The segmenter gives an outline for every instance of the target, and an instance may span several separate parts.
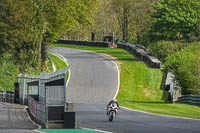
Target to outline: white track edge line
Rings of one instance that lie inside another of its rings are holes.
[[[138,110],[133,109],[122,106],[120,107],[130,111],[138,112],[148,114],[160,116],[164,117],[175,118],[186,119],[191,120],[195,120],[200,121],[200,119],[190,118],[185,117],[173,116],[161,114],[152,113]]]
[[[106,58],[112,61],[113,65],[114,63],[116,67],[118,72],[118,81],[117,90],[113,98],[113,99],[117,99],[116,98],[119,92],[120,84],[120,71],[118,66],[117,63],[110,58],[104,54],[102,54],[96,53],[98,54],[105,57]]]
[[[113,133],[111,132],[105,131],[97,129],[87,128],[83,128],[81,127],[79,128],[89,130],[96,131],[104,133]],[[33,131],[41,133],[46,133],[42,131],[39,131],[36,129],[33,130]]]
[[[111,132],[105,131],[97,129],[87,128],[79,127],[82,129],[84,129],[96,131],[104,133],[113,133]]]
[[[61,55],[57,53],[49,52],[52,54],[64,61],[67,66],[69,66],[67,62],[67,59]],[[71,74],[70,67],[69,70],[69,75],[66,85],[67,86],[69,82]]]
[[[44,133],[46,132],[40,131],[39,132],[36,128],[35,130],[32,130],[39,133]]]

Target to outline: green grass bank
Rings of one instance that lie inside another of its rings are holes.
[[[54,63],[55,66],[57,70],[59,70],[65,67],[67,67],[67,64],[62,60],[56,56],[50,53],[48,53],[48,55]]]
[[[86,50],[91,51],[98,53],[103,53],[111,56],[114,57],[113,61],[116,61],[119,67],[120,71],[120,89],[117,98],[121,106],[124,106],[132,109],[139,110],[147,112],[160,114],[167,115],[184,117],[200,119],[200,107],[196,106],[181,104],[176,103],[174,104],[165,104],[162,100],[162,91],[160,90],[160,86],[162,78],[162,73],[159,69],[155,69],[149,68],[141,61],[139,61],[132,55],[128,52],[122,49],[114,48],[116,49],[110,48],[105,48],[93,47],[73,45],[59,44],[49,44],[49,46],[56,47],[60,47],[78,49]]]
[[[59,70],[63,68],[67,67],[67,65],[63,60],[56,56],[50,53],[48,53],[49,58],[50,57],[56,68],[56,70]],[[69,80],[68,79],[69,75],[69,71],[67,71],[66,76],[66,80]],[[51,64],[51,66],[52,66],[52,65]],[[52,69],[53,69],[53,68],[52,67]],[[67,81],[66,81],[66,82],[67,82]]]

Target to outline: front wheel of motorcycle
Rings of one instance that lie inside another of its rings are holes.
[[[114,116],[114,112],[112,110],[109,115],[109,121],[113,121]]]

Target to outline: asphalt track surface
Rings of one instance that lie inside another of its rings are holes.
[[[71,74],[69,82],[67,89],[68,97],[68,102],[75,103],[74,107],[76,114],[76,121],[78,127],[88,128],[92,128],[106,131],[110,132],[123,133],[200,133],[200,120],[188,119],[172,117],[164,116],[157,115],[134,111],[132,111],[122,108],[119,111],[117,116],[113,122],[108,122],[108,119],[106,115],[106,104],[115,94],[117,90],[117,86],[118,82],[117,77],[117,69],[113,62],[105,57],[98,54],[93,53],[86,51],[70,49],[60,48],[51,48],[50,51],[54,53],[60,54],[66,58],[68,63],[71,67]]]
[[[14,104],[2,103],[0,101],[0,133],[36,133],[32,130],[39,128],[35,125],[33,125],[33,123],[29,120],[28,115],[25,111],[25,106],[21,105]]]
[[[67,59],[67,62],[70,67],[70,77],[69,82],[67,88],[67,102],[70,103],[78,103],[105,104],[109,102],[114,97],[116,92],[118,88],[118,70],[116,65],[109,59],[102,55],[87,51],[71,49],[61,48],[52,48],[48,51],[61,55]]]

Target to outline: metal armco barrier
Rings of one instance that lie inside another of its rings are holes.
[[[179,103],[183,103],[188,104],[200,106],[200,96],[188,95],[184,95],[180,97],[179,96],[178,101]]]
[[[14,93],[12,92],[4,91],[0,91],[0,102],[14,103]]]

